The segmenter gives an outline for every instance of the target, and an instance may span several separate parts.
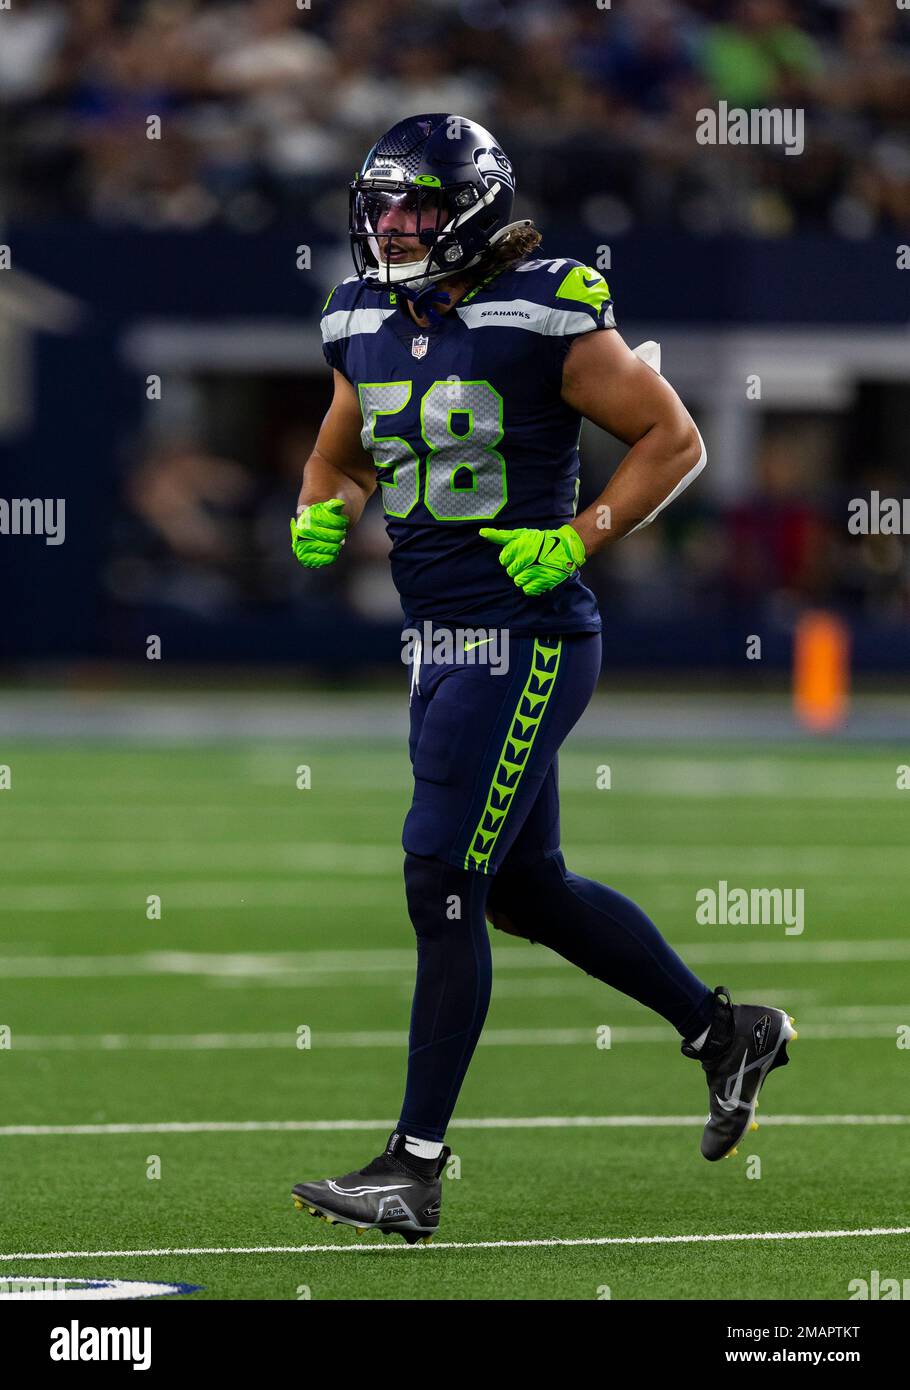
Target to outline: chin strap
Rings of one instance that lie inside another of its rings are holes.
[[[383,277],[379,269],[362,277],[372,287],[401,294],[410,301],[421,316],[428,316],[432,326],[438,326],[441,320],[433,307],[434,302],[446,300],[447,295],[432,292],[440,281],[462,274],[478,265],[483,259],[485,252],[496,245],[515,230],[530,227],[533,223],[528,219],[522,219],[506,225],[491,237],[487,247],[458,269],[447,269],[435,272],[430,276],[425,273],[415,277],[410,283],[397,281],[388,276]],[[445,227],[442,232],[454,231],[461,223],[457,222]],[[423,271],[427,269],[430,258],[429,253],[422,263]],[[475,205],[473,212],[486,203],[486,199]]]
[[[406,285],[397,286],[397,292],[411,303],[416,314],[420,317],[428,318],[430,326],[439,327],[443,321],[441,315],[436,311],[435,303],[450,303],[450,297],[448,293],[439,289],[434,283],[421,290],[417,291]]]

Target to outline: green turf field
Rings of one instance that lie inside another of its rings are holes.
[[[851,1279],[910,1275],[909,1217],[910,1051],[897,1045],[910,1023],[910,938],[906,929],[910,855],[910,792],[896,789],[897,751],[832,745],[774,751],[686,745],[657,750],[573,740],[561,761],[564,848],[570,867],[609,882],[641,901],[699,974],[742,998],[787,1006],[801,1031],[788,1068],[773,1073],[761,1098],[762,1127],[722,1164],[706,1165],[697,1150],[707,1100],[700,1068],[680,1056],[676,1037],[664,1022],[539,948],[494,934],[494,1004],[449,1136],[461,1170],[445,1187],[441,1233],[427,1249],[328,1226],[292,1209],[292,1182],[349,1171],[380,1150],[399,1105],[414,951],[400,883],[399,831],[409,792],[405,749],[393,743],[313,744],[285,750],[272,744],[167,749],[53,744],[0,749],[13,783],[0,793],[4,866],[0,896],[0,1034],[3,1278],[145,1279],[202,1286],[195,1298],[459,1298],[640,1299],[847,1297]],[[724,878],[731,886],[803,888],[806,930],[789,936],[782,925],[699,925],[695,892]],[[869,1230],[889,1233],[776,1240],[773,1234]],[[298,765],[311,767],[311,788],[296,789]],[[610,765],[612,789],[597,789],[598,767]],[[161,919],[148,916],[149,895],[161,897]],[[702,1239],[754,1233],[753,1241]]]

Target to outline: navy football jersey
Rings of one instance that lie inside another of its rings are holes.
[[[479,537],[479,528],[558,527],[574,518],[578,498],[580,416],[560,399],[564,357],[579,334],[616,327],[608,287],[599,272],[570,259],[527,259],[474,287],[435,327],[419,328],[395,291],[371,289],[354,276],[331,291],[321,319],[324,355],[358,390],[363,421],[362,442],[374,459],[392,547],[392,571],[407,621],[467,626],[502,627],[524,634],[598,631],[601,620],[594,597],[577,573],[544,595],[526,596],[499,565],[500,547]]]

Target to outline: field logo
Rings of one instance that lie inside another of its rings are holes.
[[[39,1277],[31,1275],[9,1275],[0,1277],[0,1301],[64,1300],[68,1301],[104,1301],[182,1295],[195,1293],[202,1287],[190,1284],[140,1280],[75,1278],[67,1277]]]

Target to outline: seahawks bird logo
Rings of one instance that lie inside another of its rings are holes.
[[[478,172],[488,187],[492,182],[498,181],[514,191],[514,177],[511,163],[501,149],[497,146],[476,148],[474,154],[474,162]]]

